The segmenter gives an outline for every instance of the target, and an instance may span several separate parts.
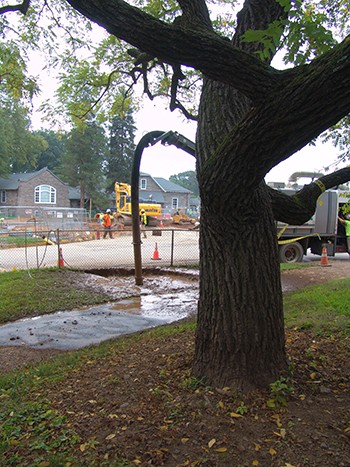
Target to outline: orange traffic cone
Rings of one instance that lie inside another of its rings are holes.
[[[160,260],[161,258],[159,257],[158,246],[157,248],[157,243],[155,243],[155,249],[153,255],[154,256],[150,259],[155,260]]]
[[[160,222],[159,227],[162,228],[164,227],[162,220],[160,220]]]
[[[330,266],[328,262],[327,249],[327,247],[323,247],[322,250],[321,262],[321,266]]]
[[[58,266],[59,268],[64,267],[64,261],[62,253],[62,248],[59,248],[59,255]]]

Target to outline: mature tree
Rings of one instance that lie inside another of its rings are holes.
[[[72,186],[78,186],[80,189],[80,208],[85,207],[85,200],[88,195],[94,200],[95,196],[99,196],[99,192],[104,182],[102,169],[106,153],[106,138],[102,128],[93,123],[89,123],[81,129],[73,129],[69,134],[66,141],[66,151],[62,156],[58,172],[62,179]]]
[[[203,78],[196,143],[197,170],[201,200],[200,269],[200,291],[195,355],[193,369],[195,375],[214,385],[233,385],[244,389],[268,384],[288,369],[284,341],[282,298],[274,219],[295,223],[304,223],[314,212],[317,198],[323,190],[348,180],[350,169],[345,169],[308,186],[295,197],[290,198],[266,187],[263,177],[276,165],[289,157],[350,112],[350,38],[337,43],[320,21],[325,19],[333,27],[338,16],[320,14],[327,9],[327,0],[318,3],[287,0],[246,0],[238,16],[234,31],[226,28],[226,35],[220,34],[214,29],[205,0],[150,1],[136,2],[145,8],[133,6],[123,0],[66,0],[72,7],[107,30],[112,35],[132,45],[130,53],[135,59],[135,70],[146,78],[147,72],[158,64],[165,74],[165,82],[170,94],[172,109],[181,107],[176,91],[193,76],[193,70],[201,71]],[[281,71],[270,66],[272,57],[285,38],[297,62],[302,54],[310,63]],[[346,17],[349,8],[344,0],[328,3],[342,5],[342,15]],[[174,16],[171,6],[178,5],[180,14]],[[150,95],[150,85],[145,80],[145,91]]]
[[[114,190],[114,184],[116,181],[130,183],[133,159],[135,148],[134,137],[135,139],[135,127],[132,113],[129,109],[123,116],[114,116],[110,125],[109,134],[109,154],[107,155],[106,174],[108,183],[107,188],[110,192]]]
[[[51,130],[47,130],[41,129],[32,133],[38,136],[45,140],[47,147],[42,150],[39,154],[36,161],[36,170],[39,170],[45,167],[54,172],[56,171],[60,163],[61,158],[65,150],[65,135],[60,133],[55,132]]]
[[[191,191],[194,195],[198,196],[199,194],[199,190],[197,178],[196,173],[195,171],[185,171],[187,172],[178,173],[180,174],[170,176],[169,179],[170,181],[179,185]]]
[[[22,106],[19,100],[0,94],[0,175],[5,176],[12,172],[29,172],[35,169],[37,158],[40,152],[44,150],[46,146],[46,142],[41,136],[33,134],[30,130],[30,122],[26,108]]]

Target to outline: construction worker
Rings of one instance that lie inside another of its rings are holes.
[[[350,223],[349,216],[345,216],[348,218],[346,219],[338,216],[339,221],[343,224],[345,231],[346,238],[347,242],[347,248],[349,256],[349,260],[350,258]]]
[[[140,212],[140,221],[141,229],[143,233],[143,238],[147,238],[146,232],[147,218],[146,214],[144,209],[143,208]]]
[[[104,239],[107,238],[107,234],[109,234],[109,236],[111,239],[113,238],[111,229],[112,225],[112,221],[113,217],[111,215],[111,210],[109,209],[107,209],[105,214],[103,215],[102,220],[102,224],[104,228],[104,233],[103,237]]]

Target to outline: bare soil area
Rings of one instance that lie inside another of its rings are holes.
[[[171,337],[130,341],[125,350],[88,364],[68,377],[64,383],[47,389],[46,396],[57,410],[68,418],[70,425],[83,439],[77,453],[81,458],[81,465],[92,465],[89,460],[94,458],[94,465],[115,465],[116,460],[124,459],[123,465],[182,466],[219,466],[350,467],[350,378],[349,343],[332,337],[316,336],[312,332],[292,330],[287,333],[287,351],[294,370],[292,392],[285,406],[271,407],[268,401],[275,397],[264,390],[242,395],[229,388],[218,389],[201,386],[191,377],[190,370],[194,346],[193,332],[185,332]],[[350,261],[329,261],[330,267],[317,266],[282,272],[283,289],[285,293],[307,286],[350,275]],[[37,350],[14,347],[0,348],[0,364],[3,372],[55,356],[59,351]]]

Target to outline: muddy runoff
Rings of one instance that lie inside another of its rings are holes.
[[[111,301],[106,304],[68,311],[64,310],[53,313],[20,320],[0,326],[0,346],[14,345],[35,348],[49,348],[61,350],[78,349],[123,335],[174,322],[190,316],[194,316],[197,308],[198,290],[198,271],[177,270],[169,272],[154,269],[146,272],[144,276],[144,282],[142,286],[136,286],[133,275],[125,271],[121,272],[106,271],[98,271],[94,274],[88,273],[84,279],[84,285],[92,289],[103,291],[110,296]]]

